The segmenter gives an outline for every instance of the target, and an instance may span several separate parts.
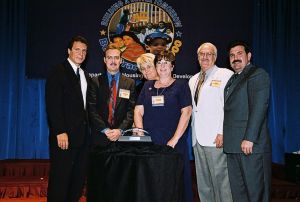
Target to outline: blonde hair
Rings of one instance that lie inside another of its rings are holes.
[[[138,69],[140,70],[142,64],[149,64],[155,66],[154,63],[155,55],[151,53],[147,53],[140,55],[137,59],[136,61]]]
[[[106,57],[106,52],[109,50],[115,49],[119,51],[121,56],[122,51],[121,53],[121,51],[119,47],[118,47],[113,43],[109,43],[106,48],[104,52]]]

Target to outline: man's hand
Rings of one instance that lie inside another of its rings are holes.
[[[109,129],[105,131],[105,133],[107,137],[110,141],[117,141],[121,135],[121,130],[119,129]]]
[[[58,135],[57,134],[57,139],[58,147],[64,150],[68,149],[69,146],[68,137],[67,133],[63,133]]]
[[[216,148],[222,148],[223,146],[223,135],[221,134],[217,134],[217,135],[214,142],[216,144]]]
[[[247,155],[252,154],[253,144],[253,142],[245,140],[243,140],[241,146],[241,148],[245,155]]]

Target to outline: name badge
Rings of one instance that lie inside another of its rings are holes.
[[[212,80],[210,84],[210,86],[215,87],[220,87],[221,85],[221,80]]]
[[[164,96],[162,95],[158,96],[152,96],[152,106],[156,107],[157,106],[164,106]]]
[[[129,99],[130,95],[130,90],[123,89],[119,89],[119,97],[122,98]]]

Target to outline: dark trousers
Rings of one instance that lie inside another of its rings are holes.
[[[88,162],[88,147],[87,145],[77,148],[72,148],[67,150],[63,150],[58,147],[56,142],[56,144],[50,145],[50,170],[48,187],[48,191],[47,202],[78,202],[82,194],[83,189],[86,177],[87,168]]]
[[[270,197],[271,181],[271,153],[261,153],[248,155],[240,154],[236,154],[228,153],[227,156],[228,171],[233,200],[235,202],[267,202],[271,201]]]

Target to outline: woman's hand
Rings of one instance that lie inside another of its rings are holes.
[[[145,136],[143,130],[139,128],[134,128],[132,132],[133,135],[140,136]]]
[[[167,145],[173,148],[175,148],[176,144],[178,143],[178,139],[177,139],[173,137],[173,138],[170,139],[167,143]]]

